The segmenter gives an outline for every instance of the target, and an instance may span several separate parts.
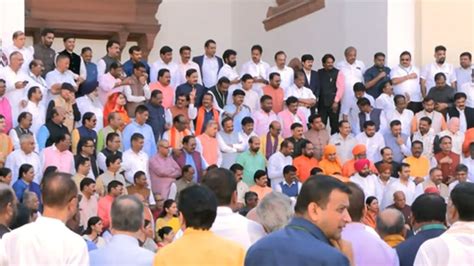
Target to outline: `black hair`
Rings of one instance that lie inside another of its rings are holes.
[[[237,188],[237,181],[236,181],[233,173],[229,170],[222,168],[217,168],[219,169],[214,169],[206,173],[202,180],[202,184],[210,189],[215,195],[220,206],[226,206],[230,204],[233,195]]]

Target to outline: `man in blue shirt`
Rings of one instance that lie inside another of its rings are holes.
[[[334,247],[333,242],[344,250],[347,242],[341,241],[341,230],[351,220],[348,211],[350,190],[345,184],[334,178],[327,176],[312,176],[304,183],[295,205],[295,216],[285,228],[275,232],[259,240],[248,250],[245,261],[245,266],[279,265],[283,266],[292,265],[349,265],[349,259],[340,251]]]
[[[115,199],[112,204],[111,211],[111,222],[113,230],[113,236],[108,244],[104,247],[90,252],[90,265],[124,265],[147,266],[152,265],[154,253],[143,248],[139,247],[139,243],[136,237],[143,226],[144,220],[144,207],[137,197],[129,195],[123,195]]]
[[[125,72],[127,77],[132,76],[133,72],[133,65],[136,63],[140,62],[144,64],[145,66],[146,72],[148,75],[148,81],[146,82],[150,82],[149,78],[150,76],[150,68],[147,62],[143,60],[142,59],[142,51],[140,47],[135,45],[135,46],[130,47],[129,50],[130,59],[125,62],[122,67],[123,67],[123,71]]]
[[[123,143],[123,147],[125,151],[129,149],[131,145],[131,136],[135,133],[139,133],[143,135],[145,143],[144,146],[144,150],[150,158],[155,155],[157,151],[157,147],[155,138],[152,127],[146,123],[149,117],[149,112],[148,108],[144,105],[139,105],[135,111],[135,119],[130,124],[126,126],[122,134]]]
[[[374,55],[374,64],[371,68],[367,69],[364,75],[365,85],[367,89],[367,93],[375,98],[379,97],[382,93],[383,85],[390,80],[390,75],[391,69],[385,66],[385,54],[379,52]]]
[[[444,199],[440,195],[432,193],[430,194],[425,193],[416,198],[411,207],[413,220],[414,220],[413,227],[415,235],[409,238],[395,247],[397,253],[399,258],[400,266],[409,266],[413,265],[417,253],[421,245],[428,240],[439,236],[446,231],[446,227],[444,226],[446,218],[446,211],[447,207]]]

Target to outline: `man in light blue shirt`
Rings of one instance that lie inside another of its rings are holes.
[[[117,197],[112,204],[111,211],[111,223],[114,230],[112,240],[104,247],[90,252],[90,265],[124,265],[147,266],[152,265],[154,254],[152,252],[140,247],[137,236],[144,222],[144,206],[135,196],[127,195]]]
[[[236,89],[233,93],[232,95],[233,99],[233,103],[225,106],[223,116],[226,116],[232,118],[234,122],[234,132],[240,132],[242,127],[241,122],[245,117],[249,117],[251,116],[251,112],[249,107],[243,104],[245,95],[244,91],[240,89]]]
[[[139,133],[143,135],[145,143],[144,146],[144,152],[146,152],[150,158],[154,156],[157,152],[157,147],[153,131],[150,125],[146,124],[146,122],[149,116],[149,112],[148,108],[144,105],[139,105],[135,111],[135,120],[130,123],[130,124],[126,126],[122,134],[123,142],[122,140],[124,150],[128,150],[131,145],[131,136],[135,133]]]

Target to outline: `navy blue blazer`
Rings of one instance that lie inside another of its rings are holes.
[[[192,61],[199,65],[200,69],[200,72],[202,78],[203,76],[202,68],[203,64],[203,60],[205,55],[201,55],[199,56],[193,57]],[[223,61],[220,57],[216,56],[218,63],[218,70],[220,70],[223,66]]]
[[[245,262],[245,266],[283,266],[296,265],[300,266],[329,265],[336,265],[340,266],[349,265],[348,259],[339,251],[331,245],[326,237],[320,229],[310,222],[302,218],[294,217],[286,227],[278,231],[272,233],[261,239],[251,246],[246,255]]]
[[[409,238],[395,247],[399,260],[401,266],[412,266],[414,262],[417,253],[421,245],[426,241],[430,239],[435,238],[439,236],[446,231],[444,229],[431,229],[427,230],[424,230]]]
[[[195,85],[194,86],[196,90],[195,107],[198,108],[200,107],[202,103],[202,99],[204,95],[207,91],[207,88],[198,83]],[[192,90],[192,86],[188,83],[183,83],[176,88],[175,95],[178,95],[183,94],[188,95],[190,94]]]
[[[305,82],[304,86],[310,89],[312,89],[311,90],[315,96],[316,97],[319,99],[320,89],[320,85],[318,72],[314,70],[311,70],[310,81],[310,83],[308,83],[308,80],[306,74],[305,75]]]

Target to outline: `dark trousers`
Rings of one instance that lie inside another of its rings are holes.
[[[322,103],[318,105],[318,113],[321,115],[322,123],[327,126],[327,122],[329,118],[329,120],[331,131],[331,135],[337,133],[338,131],[339,118],[340,108],[340,103],[336,113],[332,110],[331,106],[327,107],[326,105]]]
[[[411,110],[415,114],[423,110],[423,107],[422,102],[412,102],[412,101],[408,103],[407,108],[407,109]]]

